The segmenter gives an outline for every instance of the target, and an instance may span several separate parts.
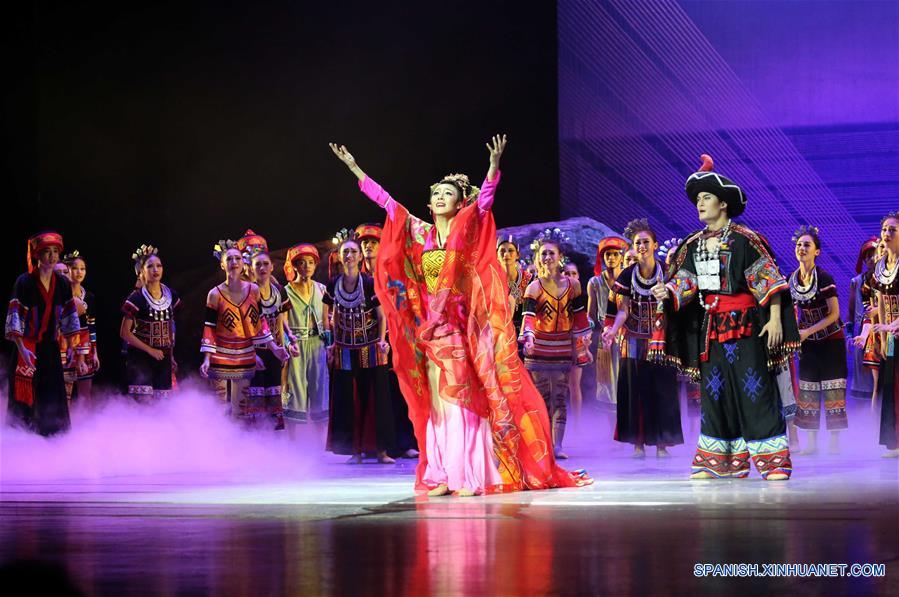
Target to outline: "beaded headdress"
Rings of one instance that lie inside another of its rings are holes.
[[[135,250],[131,256],[134,263],[135,274],[139,275],[142,267],[149,257],[156,255],[158,255],[158,249],[150,245],[143,244]]]
[[[683,243],[683,239],[675,237],[670,239],[669,239],[660,244],[657,254],[658,258],[663,262],[667,260],[669,253],[673,253]]]
[[[240,249],[237,242],[229,239],[225,240],[220,240],[213,246],[213,255],[219,263],[226,252],[231,249]],[[245,259],[242,252],[241,251],[242,259]]]
[[[84,262],[84,258],[77,249],[73,251],[66,254],[62,257],[61,261],[67,264],[72,264],[75,260],[80,259]]]
[[[571,249],[571,239],[566,233],[559,228],[547,228],[539,233],[531,243],[530,248],[533,254],[536,254],[542,244],[549,243],[556,244],[564,255]]]
[[[815,226],[809,225],[801,225],[794,233],[790,240],[794,243],[798,242],[801,237],[807,235],[812,236],[816,241],[819,237],[819,228]]]
[[[480,191],[478,187],[471,185],[470,181],[467,175],[459,173],[453,173],[445,176],[439,181],[431,185],[430,190],[432,194],[437,186],[441,184],[450,184],[459,189],[462,195],[463,205],[467,205],[478,198]]]

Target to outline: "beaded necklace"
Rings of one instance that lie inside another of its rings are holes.
[[[720,240],[712,250],[706,242],[718,234],[709,234],[710,230],[708,224],[704,229],[696,248],[694,260],[697,272],[698,285],[700,293],[700,305],[709,312],[717,307],[719,300],[717,295],[711,305],[705,303],[705,292],[719,292],[721,288],[720,273],[720,251],[722,246],[726,246],[731,229],[731,222],[730,219],[722,229]]]

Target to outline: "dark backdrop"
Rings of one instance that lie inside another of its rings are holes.
[[[558,217],[557,63],[555,3],[465,1],[441,3],[314,2],[150,4],[117,8],[37,3],[19,6],[6,23],[4,123],[8,133],[4,163],[7,211],[2,282],[8,289],[25,265],[25,237],[44,227],[62,231],[69,249],[79,249],[88,259],[87,287],[98,295],[101,351],[109,383],[118,357],[118,307],[133,284],[130,254],[140,242],[159,246],[169,280],[183,281],[183,272],[215,272],[210,248],[218,238],[237,238],[248,226],[265,235],[273,248],[330,237],[336,229],[383,217],[356,189],[354,177],[329,153],[328,140],[348,144],[363,168],[422,217],[429,184],[450,171],[464,171],[479,183],[488,167],[484,144],[492,133],[505,130],[511,138],[494,214],[500,226]],[[194,362],[198,347],[181,342],[179,357]],[[181,330],[202,323],[181,320]]]

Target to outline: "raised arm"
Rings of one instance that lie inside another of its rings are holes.
[[[486,178],[483,184],[478,197],[478,207],[481,212],[485,212],[491,209],[495,193],[496,188],[500,180],[501,174],[499,167],[501,158],[507,143],[506,135],[494,135],[490,142],[486,144],[489,154],[489,166]]]
[[[370,178],[358,165],[355,159],[344,145],[339,146],[334,143],[329,143],[331,150],[347,167],[357,178],[360,190],[373,201],[381,207],[386,210],[391,220],[394,217],[397,203],[381,186]]]

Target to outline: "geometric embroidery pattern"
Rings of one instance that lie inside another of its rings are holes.
[[[746,370],[742,381],[744,393],[754,402],[758,399],[759,394],[764,384],[761,376],[750,367]]]
[[[221,322],[224,327],[230,331],[233,331],[236,327],[238,318],[235,315],[232,310],[228,309],[224,311],[221,317]]]
[[[724,381],[720,370],[716,365],[711,371],[708,379],[706,382],[706,388],[712,398],[716,401],[718,401],[720,397],[720,392],[724,384]]]
[[[721,344],[723,348],[725,353],[725,357],[730,364],[734,364],[739,358],[739,345],[735,342],[729,342]]]

